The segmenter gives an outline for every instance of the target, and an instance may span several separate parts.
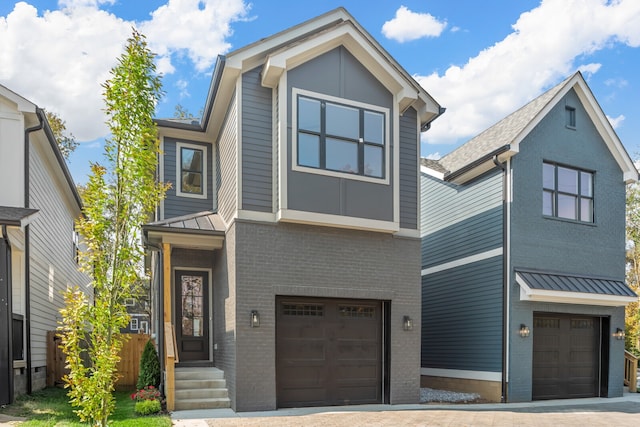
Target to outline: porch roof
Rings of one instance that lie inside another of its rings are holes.
[[[222,245],[226,231],[226,227],[221,217],[216,213],[209,211],[201,212],[167,219],[146,224],[142,228],[146,241],[154,244],[163,243],[168,243],[174,246],[209,249],[219,249]]]
[[[0,206],[0,225],[15,226],[20,227],[26,225],[33,217],[38,211],[37,209],[33,209],[14,207]]]
[[[637,295],[620,280],[585,276],[569,275],[547,272],[540,272],[517,270],[516,275],[516,281],[520,286],[521,290],[520,295],[520,300],[568,303],[597,305],[618,306],[625,305],[638,299]]]

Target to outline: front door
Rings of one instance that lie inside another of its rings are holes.
[[[209,361],[209,276],[207,271],[175,270],[175,301],[176,337],[179,362]]]

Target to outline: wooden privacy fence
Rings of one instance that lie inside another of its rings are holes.
[[[138,378],[140,359],[145,346],[150,337],[148,334],[123,334],[128,336],[120,353],[121,360],[118,365],[118,372],[119,378],[116,384],[116,389],[123,390],[135,390]],[[55,386],[63,384],[62,378],[68,371],[65,367],[65,356],[63,352],[60,348],[60,338],[55,330],[47,332],[47,387]]]

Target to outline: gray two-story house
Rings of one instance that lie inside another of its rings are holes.
[[[625,185],[638,179],[638,172],[580,73],[576,73],[438,161],[422,159],[422,382],[427,386],[477,392],[489,400],[510,402],[561,398],[620,396],[623,392],[624,306],[638,297],[625,286]]]
[[[268,410],[284,407],[338,405],[368,403],[416,403],[419,399],[420,363],[420,315],[419,136],[444,109],[344,10],[340,8],[218,58],[201,123],[157,120],[163,154],[159,162],[160,179],[173,184],[158,211],[158,220],[142,227],[151,253],[156,311],[164,314],[156,321],[169,410],[227,404],[237,411]]]
[[[63,291],[72,286],[78,286],[91,297],[90,277],[78,271],[78,235],[74,227],[74,221],[81,214],[82,204],[74,183],[47,120],[45,112],[35,104],[0,84],[0,405],[12,403],[16,396],[44,388],[51,373],[47,355],[48,348],[57,344],[47,341],[49,331],[55,331],[60,318],[59,309],[64,306]]]

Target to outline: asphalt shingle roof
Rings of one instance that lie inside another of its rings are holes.
[[[23,220],[39,211],[36,209],[32,209],[13,207],[0,206],[0,224],[4,225],[17,226],[21,226]]]
[[[459,147],[436,162],[447,172],[454,172],[482,157],[506,145],[511,144],[545,107],[563,88],[573,75],[531,101]]]

